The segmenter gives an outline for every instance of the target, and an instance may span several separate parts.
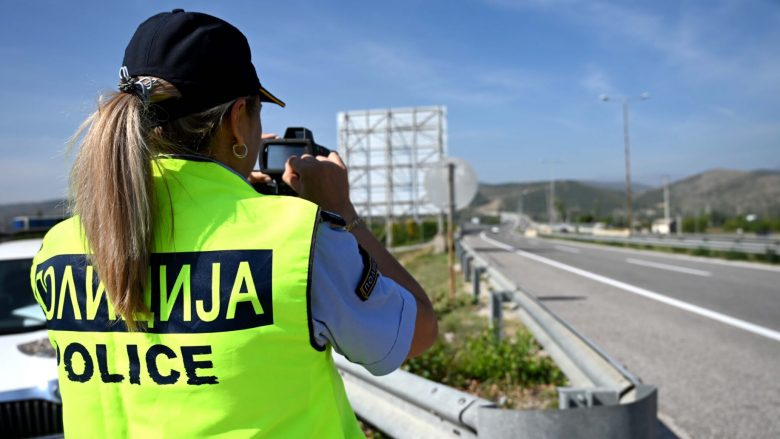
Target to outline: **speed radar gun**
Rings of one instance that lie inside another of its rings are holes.
[[[311,130],[304,127],[288,127],[285,132],[284,137],[280,139],[269,139],[263,140],[260,158],[261,171],[272,178],[272,182],[268,184],[261,183],[253,185],[257,191],[264,194],[297,196],[293,189],[281,179],[285,169],[285,164],[291,156],[299,156],[306,154],[317,156],[328,156],[331,151],[327,148],[315,142]]]

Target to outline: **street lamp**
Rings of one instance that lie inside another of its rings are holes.
[[[639,96],[633,97],[621,97],[616,101],[622,103],[623,111],[624,133],[625,166],[626,188],[626,199],[627,221],[629,237],[632,233],[632,199],[631,182],[629,144],[629,123],[628,118],[629,106],[629,102],[649,99],[649,93],[643,91]],[[610,98],[607,94],[602,94],[599,99],[604,102],[609,102]]]

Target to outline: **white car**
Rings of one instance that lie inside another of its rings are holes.
[[[0,437],[62,437],[62,411],[57,379],[57,360],[47,336],[45,316],[34,298],[29,279],[29,273],[33,257],[40,247],[42,239],[26,239],[0,243],[0,360]]]

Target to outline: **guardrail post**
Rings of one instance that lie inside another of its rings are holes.
[[[464,263],[462,267],[464,278],[465,281],[468,282],[471,280],[471,268],[473,259],[474,258],[469,255],[467,255],[464,259]]]
[[[559,399],[559,409],[565,409],[585,407],[619,405],[619,393],[613,389],[605,388],[580,388],[558,387]]]
[[[472,278],[473,276],[472,286],[473,284],[473,299],[474,303],[477,303],[479,299],[481,279],[481,275],[485,272],[485,267],[479,267],[475,266],[473,272]]]
[[[502,304],[504,295],[503,292],[491,292],[491,313],[490,326],[492,329],[496,340],[501,340],[503,337],[503,319]]]

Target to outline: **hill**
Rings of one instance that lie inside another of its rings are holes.
[[[624,191],[625,187],[625,181],[611,181],[607,182],[599,181],[582,181],[581,183],[591,186],[602,188],[615,190],[620,191]],[[638,182],[632,182],[632,188],[634,194],[638,194],[646,192],[650,190],[655,189],[655,187],[642,183]]]
[[[671,215],[691,216],[709,212],[716,212],[726,216],[731,216],[752,213],[765,217],[780,217],[780,171],[769,170],[743,171],[716,169],[691,176],[671,183],[669,187]],[[564,180],[555,182],[555,198],[558,205],[558,212],[565,212],[571,220],[588,213],[595,217],[620,216],[624,214],[625,192],[618,184]],[[477,196],[471,206],[474,212],[484,212],[500,210],[517,211],[521,209],[539,221],[547,221],[547,204],[550,188],[549,182],[531,182],[529,183],[480,184]],[[663,215],[663,188],[643,188],[635,188],[634,209],[636,217],[657,218]]]
[[[548,203],[551,186],[548,182],[533,182],[531,183],[513,183],[494,185],[480,184],[477,196],[472,203],[475,211],[484,212],[500,210],[507,211],[521,211],[539,220],[547,220],[548,212]],[[587,183],[569,180],[555,181],[554,185],[556,205],[556,215],[560,218],[562,212],[573,218],[585,214],[590,214],[596,216],[607,216],[621,210],[625,202],[624,192]]]
[[[716,212],[729,216],[753,213],[762,216],[780,216],[780,171],[767,170],[741,171],[718,169],[698,174],[673,183],[669,188],[672,213],[684,215],[697,215],[701,213]],[[635,206],[639,208],[663,210],[663,188],[648,191],[635,198]]]

